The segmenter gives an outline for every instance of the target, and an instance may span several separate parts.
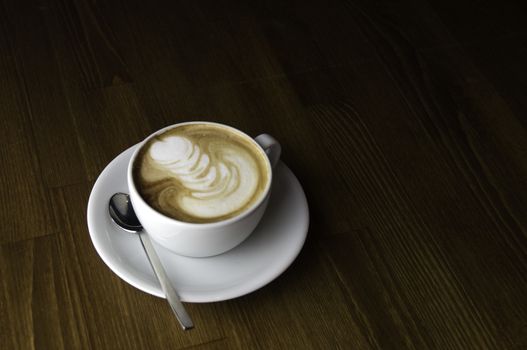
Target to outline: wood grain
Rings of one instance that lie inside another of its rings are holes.
[[[272,348],[358,348],[365,349],[370,348],[369,341],[364,333],[361,333],[353,317],[348,311],[349,306],[333,270],[326,270],[329,265],[318,246],[309,241],[299,259],[285,274],[285,278],[276,281],[259,291],[236,300],[218,304],[217,308],[223,314],[227,315],[225,329],[227,339],[234,339],[237,348],[267,349]]]
[[[19,1],[1,0],[0,5],[0,222],[0,349],[14,349],[522,349],[527,347],[527,200],[526,43],[525,6],[522,2],[472,1],[365,1],[361,0],[224,2],[174,0],[169,2],[62,0]],[[294,263],[279,278],[259,290],[236,299],[218,303],[186,304],[197,328],[182,333],[165,300],[145,294],[120,279],[99,258],[90,240],[86,220],[87,199],[98,175],[115,156],[162,126],[189,120],[210,120],[232,125],[254,136],[265,132],[274,135],[283,145],[282,159],[300,179],[310,205],[310,228],[307,243]]]
[[[65,267],[56,236],[45,236],[32,240],[3,244],[0,248],[0,255],[2,283],[0,314],[4,323],[9,326],[2,327],[0,335],[0,345],[5,349],[51,348],[59,349],[72,347],[81,348],[88,348],[83,330],[84,322],[82,314],[77,313],[74,296],[65,280]]]
[[[0,88],[2,92],[0,96],[0,136],[2,145],[0,149],[1,172],[0,181],[0,220],[4,223],[0,231],[0,243],[17,241],[50,234],[56,231],[49,205],[49,198],[45,183],[41,175],[41,163],[36,155],[38,148],[34,139],[34,134],[31,124],[30,110],[27,101],[27,93],[20,75],[20,69],[13,51],[13,42],[9,34],[11,29],[7,24],[5,13],[0,10],[0,49],[2,53],[0,57]]]
[[[454,1],[440,1],[432,0],[430,2],[433,9],[457,39],[464,43],[471,43],[510,36],[518,34],[527,34],[523,19],[527,11],[523,3],[519,2],[510,2],[507,7],[502,6],[498,3],[490,2],[466,1],[460,4]],[[470,21],[465,20],[466,16],[470,16]]]
[[[18,76],[31,123],[31,130],[39,160],[43,180],[49,187],[53,187],[81,182],[85,180],[84,168],[79,160],[80,153],[74,127],[67,105],[52,48],[46,31],[34,29],[45,26],[37,6],[28,6],[21,2],[9,2],[5,7],[6,25],[12,34],[12,54],[16,59]],[[48,137],[50,134],[61,135],[61,140]],[[68,163],[68,167],[63,166]]]

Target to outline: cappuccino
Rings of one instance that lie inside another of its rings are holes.
[[[197,123],[177,126],[151,138],[142,146],[133,164],[133,180],[141,197],[153,208],[163,214],[177,220],[194,223],[207,223],[221,221],[237,216],[260,201],[265,193],[270,181],[271,169],[266,155],[260,147],[246,135],[231,128],[214,124],[203,124]]]

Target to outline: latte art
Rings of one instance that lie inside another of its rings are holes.
[[[240,135],[225,128],[208,125],[192,124],[171,130],[150,140],[138,158],[137,175],[140,193],[147,202],[157,210],[167,215],[184,221],[195,222],[210,222],[222,220],[236,215],[249,207],[259,199],[269,180],[263,152]]]
[[[258,171],[256,163],[248,153],[236,146],[217,145],[212,142],[208,144],[209,148],[205,153],[199,145],[182,136],[171,136],[162,141],[154,142],[150,148],[149,157],[160,171],[169,173],[188,192],[178,198],[179,206],[184,210],[200,217],[215,217],[222,216],[237,210],[248,202],[254,194],[258,183]],[[172,199],[172,192],[169,187],[159,193],[159,200],[168,206]]]

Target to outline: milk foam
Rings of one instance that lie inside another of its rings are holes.
[[[157,203],[156,207],[166,212],[183,212],[188,216],[206,219],[225,217],[246,207],[254,200],[255,194],[262,189],[261,180],[262,170],[253,152],[236,142],[227,142],[221,138],[195,137],[175,134],[163,137],[153,141],[145,155],[141,171],[141,179],[152,185],[153,191],[145,191],[158,198],[150,198]],[[156,182],[164,185],[155,186]]]

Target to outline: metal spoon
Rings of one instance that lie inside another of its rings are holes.
[[[111,198],[109,204],[109,210],[110,216],[114,222],[124,230],[138,234],[150,263],[172,309],[181,326],[184,330],[188,330],[194,327],[192,320],[186,311],[175,290],[167,276],[165,271],[148,235],[147,235],[135,214],[128,194],[122,193],[116,193]]]

